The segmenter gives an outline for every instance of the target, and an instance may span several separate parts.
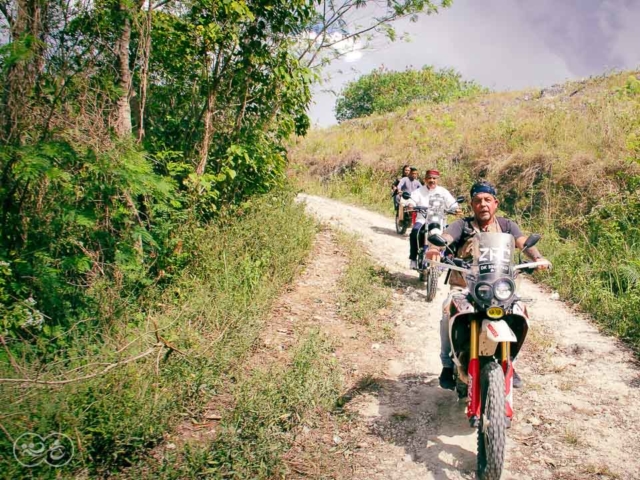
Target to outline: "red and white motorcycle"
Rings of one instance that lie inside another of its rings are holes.
[[[449,336],[455,370],[456,388],[459,398],[467,398],[466,413],[472,427],[477,428],[478,436],[477,469],[478,478],[482,480],[499,480],[504,464],[506,440],[506,430],[510,425],[513,414],[513,369],[512,360],[518,353],[524,343],[528,330],[529,315],[526,307],[516,292],[516,276],[522,272],[530,273],[538,266],[551,264],[546,259],[536,262],[515,264],[513,260],[514,240],[512,235],[503,233],[476,233],[473,238],[473,259],[469,264],[461,259],[444,257],[441,262],[425,261],[434,265],[444,267],[462,273],[467,285],[467,290],[452,298],[449,309]],[[432,244],[442,247],[446,246],[446,241],[441,235],[432,235],[427,238]],[[541,237],[535,233],[526,239],[523,251],[535,245]]]

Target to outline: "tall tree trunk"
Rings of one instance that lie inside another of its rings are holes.
[[[199,153],[199,162],[196,169],[196,174],[200,175],[204,174],[207,162],[210,144],[214,129],[213,126],[213,116],[215,108],[215,90],[210,87],[207,98],[207,106],[204,117],[204,128],[203,137]]]
[[[130,59],[129,52],[131,36],[131,24],[130,13],[125,1],[121,1],[119,5],[119,9],[122,16],[122,23],[120,35],[117,40],[115,49],[118,63],[118,86],[122,92],[116,103],[115,120],[114,126],[116,133],[120,137],[124,137],[132,134],[131,108],[129,103],[131,84],[131,72],[129,64]]]
[[[25,45],[29,45],[31,53],[11,65],[8,70],[3,105],[4,134],[2,140],[7,144],[21,144],[26,133],[26,128],[31,125],[29,106],[36,83],[37,76],[43,65],[44,42],[42,38],[43,26],[43,14],[46,7],[46,0],[16,0],[16,14],[10,23],[11,40],[15,44],[19,42],[32,42]]]
[[[35,123],[33,108],[33,98],[36,87],[38,75],[44,65],[44,20],[47,4],[46,0],[16,0],[15,16],[11,15],[10,11],[5,5],[2,10],[10,28],[11,43],[29,48],[30,53],[18,59],[9,66],[4,87],[0,116],[0,146],[23,146],[29,137],[29,131]],[[8,155],[2,162],[2,171],[0,175],[0,203],[2,210],[0,218],[0,234],[7,245],[19,243],[20,235],[19,222],[10,221],[11,217],[20,218],[21,198],[26,189],[25,184],[17,180],[12,167],[19,159],[14,149],[7,149]]]
[[[147,14],[145,20],[141,26],[142,56],[142,63],[140,75],[140,95],[138,115],[138,134],[137,136],[138,142],[141,142],[145,135],[144,122],[144,115],[147,97],[148,81],[149,66],[151,50],[152,7],[151,0],[149,0]]]
[[[209,71],[209,65],[205,66],[207,86],[207,91],[206,108],[204,116],[204,129],[202,141],[198,150],[199,154],[199,161],[196,170],[196,174],[200,175],[204,174],[206,168],[211,140],[214,132],[214,116],[216,105],[216,98],[219,85],[223,74],[230,62],[226,60],[222,66],[223,48],[219,45],[216,55],[212,72]]]

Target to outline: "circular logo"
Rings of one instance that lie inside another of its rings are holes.
[[[55,432],[43,437],[37,434],[28,432],[23,434],[14,441],[13,448],[14,456],[19,463],[26,467],[34,467],[44,462],[53,467],[60,467],[69,463],[73,456],[74,452],[74,445],[71,439],[64,434]]]

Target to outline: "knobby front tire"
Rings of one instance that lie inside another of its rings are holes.
[[[479,480],[500,480],[505,458],[507,421],[505,406],[505,381],[502,368],[496,362],[490,362],[483,367],[480,377],[481,397],[481,416],[478,429],[477,475]]]
[[[435,297],[437,291],[438,281],[438,273],[434,267],[429,267],[426,271],[425,280],[426,278],[426,301],[431,302]]]

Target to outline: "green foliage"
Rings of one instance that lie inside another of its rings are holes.
[[[120,279],[121,285],[130,292],[150,284],[149,278],[156,270],[149,260],[158,255],[163,239],[156,234],[163,221],[162,217],[176,196],[173,184],[154,173],[152,166],[139,151],[127,144],[116,145],[111,151],[98,152],[65,142],[43,142],[32,146],[14,148],[2,162],[11,177],[10,187],[0,190],[0,200],[6,208],[2,220],[3,241],[0,250],[0,260],[8,264],[3,287],[6,299],[2,311],[3,335],[20,336],[15,327],[30,321],[22,316],[24,302],[38,303],[38,310],[29,307],[38,317],[39,330],[43,335],[67,327],[76,318],[96,313],[90,296],[84,295],[92,279],[98,274]],[[158,223],[149,229],[152,219]],[[15,192],[20,192],[19,201]]]
[[[360,77],[355,81],[348,84],[341,93],[337,100],[335,109],[336,117],[339,122],[350,119],[389,112],[414,103],[440,103],[447,102],[487,92],[473,81],[463,81],[460,74],[451,69],[436,70],[430,66],[426,66],[419,70],[408,69],[403,72],[386,71],[382,69],[375,70],[371,73]]]
[[[286,157],[282,141],[293,133],[304,133],[309,123],[305,113],[313,77],[292,52],[292,37],[302,31],[315,11],[307,2],[194,2],[176,10],[139,11],[140,3],[105,0],[82,6],[51,4],[50,16],[34,18],[31,27],[0,49],[0,64],[8,96],[20,95],[19,100],[3,102],[3,119],[19,118],[0,133],[0,205],[0,260],[8,265],[1,288],[5,300],[0,311],[1,334],[15,338],[51,338],[77,320],[89,318],[84,329],[112,320],[148,286],[164,287],[183,260],[173,255],[178,241],[175,228],[187,221],[207,221],[218,216],[225,206],[239,204],[252,195],[263,194],[284,184]],[[131,138],[119,138],[111,128],[115,108],[123,95],[118,47],[128,26],[132,29],[129,47],[133,91],[146,91],[146,108],[137,111],[139,95],[131,102],[133,126],[142,142],[135,145]],[[153,46],[147,64],[138,54],[148,40]],[[36,63],[42,71],[38,78],[13,80],[35,70]],[[47,31],[47,43],[36,41],[30,32]]]
[[[75,378],[101,370],[104,365],[134,357],[157,343],[152,325],[157,325],[163,338],[180,351],[159,350],[132,363],[120,365],[107,374],[62,386],[1,386],[0,397],[6,417],[3,425],[14,439],[28,430],[45,435],[53,431],[68,434],[83,449],[63,471],[70,475],[79,469],[85,469],[92,475],[102,475],[132,464],[148,448],[154,445],[186,415],[197,416],[207,402],[233,374],[235,368],[255,343],[267,312],[284,285],[292,280],[310,249],[315,229],[312,219],[301,216],[290,192],[274,192],[245,203],[241,209],[227,212],[214,224],[206,226],[189,225],[178,227],[183,249],[190,258],[173,271],[171,287],[160,293],[151,287],[143,292],[141,303],[128,305],[120,317],[131,320],[115,322],[115,328],[82,333],[82,321],[74,323],[65,331],[59,333],[64,341],[53,355],[44,356],[47,347],[36,343],[23,352],[26,356],[42,358],[23,365],[24,370],[16,371],[4,350],[0,351],[0,377],[24,376],[43,379]],[[8,477],[18,478],[27,473],[13,460],[11,441],[3,435],[0,441],[0,468]],[[290,383],[324,381],[324,370],[320,370],[317,377],[296,376]],[[54,477],[58,471],[45,466],[33,472],[41,478]],[[294,405],[307,405],[306,396]]]
[[[154,76],[153,95],[149,100],[145,144],[154,155],[159,154],[159,164],[171,172],[172,166],[162,162],[163,151],[170,151],[191,162],[181,161],[194,172],[197,164],[202,162],[202,150],[207,151],[205,176],[193,173],[185,186],[193,193],[192,198],[200,212],[210,216],[225,202],[240,200],[246,196],[266,191],[283,182],[285,158],[282,141],[292,133],[304,134],[309,124],[305,111],[310,99],[310,84],[314,77],[290,52],[291,40],[287,35],[298,33],[313,11],[305,2],[276,2],[267,6],[242,2],[216,4],[213,11],[201,9],[197,2],[184,17],[157,11],[153,17],[152,42],[155,48],[150,65]],[[212,57],[218,55],[214,68],[210,64]],[[245,43],[242,38],[252,38]],[[207,131],[205,124],[212,125]],[[203,146],[206,137],[209,143]]]

